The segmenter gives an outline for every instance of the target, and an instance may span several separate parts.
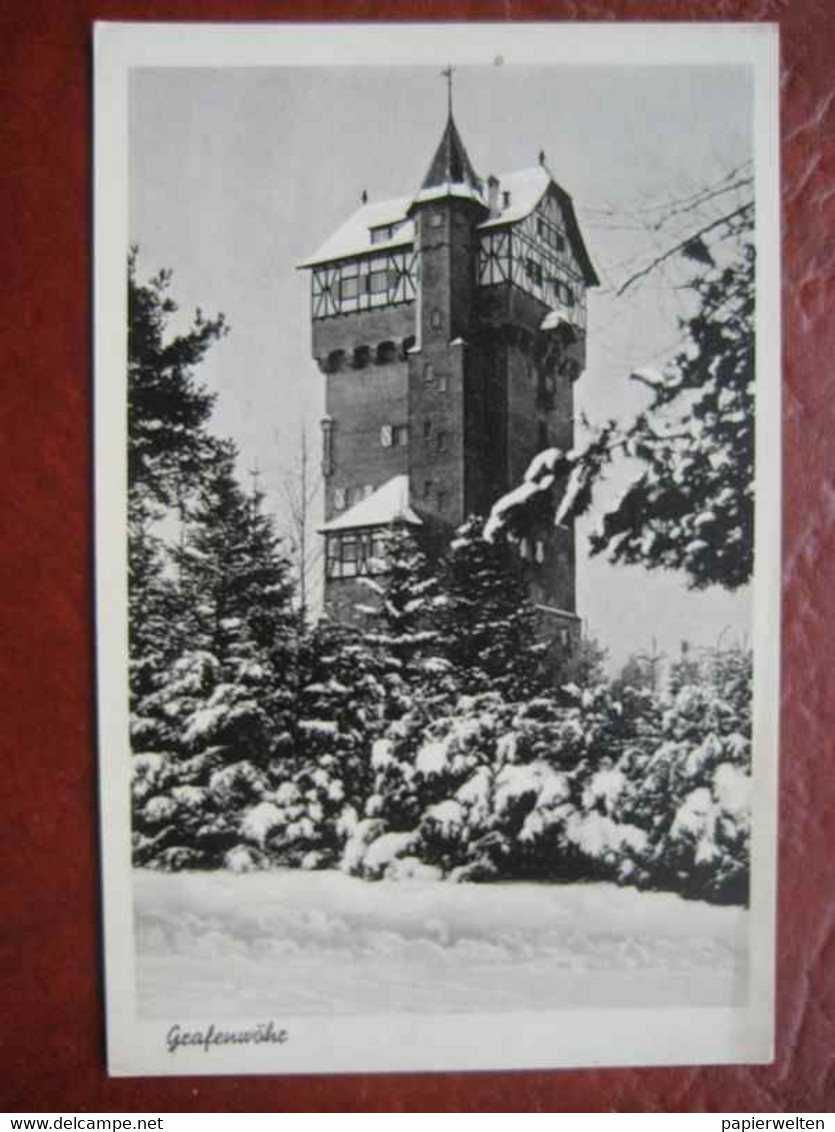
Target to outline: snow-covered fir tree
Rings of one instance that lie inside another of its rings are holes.
[[[438,657],[437,636],[433,621],[438,605],[438,580],[417,537],[406,524],[394,524],[385,536],[385,571],[374,577],[362,578],[370,599],[359,608],[368,621],[362,637],[368,648],[377,655],[385,672],[388,697],[387,713],[394,718],[407,708],[410,695],[418,688],[446,672],[446,666]]]
[[[346,828],[362,810],[371,785],[371,745],[383,728],[386,711],[386,674],[376,651],[368,648],[359,630],[324,619],[301,639],[295,672],[297,691],[295,710],[293,758],[268,801],[246,818],[245,829],[254,830],[257,823],[260,842],[275,861],[311,868],[335,864],[341,851]]]
[[[472,517],[458,529],[445,557],[440,575],[441,597],[435,619],[438,629],[437,644],[451,664],[462,689],[469,693],[496,690],[512,698],[531,694],[543,686],[548,674],[546,661],[547,643],[540,630],[537,612],[529,596],[517,555],[503,537],[488,542],[484,537],[484,520]]]
[[[182,623],[171,628],[188,646],[169,668],[157,694],[146,699],[145,709],[167,723],[165,764],[156,766],[159,790],[144,798],[149,775],[138,774],[139,803],[135,811],[136,858],[169,867],[221,864],[243,867],[266,858],[248,848],[241,833],[242,816],[266,796],[292,755],[295,691],[291,678],[298,640],[289,569],[259,495],[246,496],[235,479],[233,448],[219,448],[215,465],[201,485],[183,543],[173,550]],[[146,765],[148,751],[140,755],[140,769]]]

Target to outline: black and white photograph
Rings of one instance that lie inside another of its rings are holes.
[[[113,1074],[326,1072],[768,1061],[772,1057],[780,524],[777,35],[770,25],[446,25],[98,25],[96,48],[96,471],[100,761],[109,1063]]]

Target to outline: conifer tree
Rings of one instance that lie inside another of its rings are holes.
[[[195,370],[210,348],[227,332],[224,317],[207,320],[198,311],[188,332],[173,333],[170,326],[178,308],[169,291],[173,273],[165,269],[144,283],[137,274],[138,250],[132,247],[128,261],[128,530],[130,682],[133,748],[144,751],[166,749],[176,734],[176,725],[160,711],[160,694],[185,646],[186,625],[170,545],[161,534],[173,513],[182,525],[201,475],[223,448],[208,430],[215,397],[195,379]]]
[[[441,649],[467,692],[500,691],[513,698],[534,693],[545,679],[544,655],[547,647],[538,632],[536,611],[529,597],[521,569],[506,540],[502,538],[489,542],[484,537],[484,520],[473,516],[459,528],[446,556],[441,576],[442,597],[436,619]]]
[[[368,618],[369,628],[364,634],[364,641],[383,660],[388,672],[389,689],[393,692],[392,708],[396,705],[404,691],[409,687],[413,690],[435,672],[437,667],[436,632],[431,622],[438,601],[437,579],[432,572],[427,557],[414,534],[405,525],[397,524],[386,534],[385,573],[378,576],[363,578],[364,583],[376,600],[360,607]]]
[[[210,348],[228,332],[223,314],[206,320],[199,308],[187,333],[172,334],[169,326],[178,308],[169,291],[173,273],[165,269],[144,283],[137,276],[138,249],[133,247],[128,260],[128,469],[130,493],[142,488],[165,507],[181,507],[199,479],[205,462],[212,460],[215,441],[207,428],[216,397],[197,381],[194,372]]]
[[[150,751],[167,747],[166,729],[148,713],[149,702],[159,693],[162,680],[184,646],[182,635],[178,630],[183,624],[180,590],[172,573],[169,550],[156,530],[159,512],[144,492],[138,492],[129,514],[129,540],[128,621],[130,648],[129,677],[132,741],[136,749]]]
[[[183,597],[186,636],[192,653],[204,653],[214,658],[218,682],[205,711],[192,718],[186,728],[186,740],[232,743],[246,751],[247,757],[265,763],[289,742],[289,714],[293,697],[291,674],[296,645],[296,617],[291,606],[293,588],[288,561],[283,555],[270,518],[263,511],[263,496],[258,492],[247,498],[234,475],[235,448],[228,444],[218,449],[214,467],[201,484],[183,545],[174,551]]]

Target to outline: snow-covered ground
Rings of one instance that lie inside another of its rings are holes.
[[[709,1006],[742,1004],[745,1000],[747,913],[606,884],[560,885],[525,883],[462,885],[430,881],[366,882],[337,873],[283,870],[252,875],[135,873],[135,895],[139,1012],[145,1018],[250,1015],[380,1014],[394,1012],[490,1012],[587,1007]]]

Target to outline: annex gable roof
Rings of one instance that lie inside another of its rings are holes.
[[[411,507],[409,503],[409,476],[402,474],[390,479],[370,495],[320,528],[320,533],[332,533],[361,528],[386,527],[399,522],[411,525],[422,525],[422,520]]]

